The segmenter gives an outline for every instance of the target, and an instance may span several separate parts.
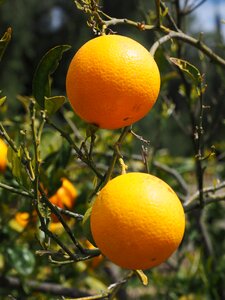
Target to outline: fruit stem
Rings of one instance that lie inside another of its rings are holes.
[[[118,158],[122,158],[122,155],[119,150],[120,147],[127,135],[130,131],[130,126],[126,126],[128,127],[124,127],[122,132],[118,140],[117,141],[114,146],[114,151],[110,165],[105,175],[105,180],[104,178],[103,186],[109,181],[111,177],[116,163],[118,159]]]

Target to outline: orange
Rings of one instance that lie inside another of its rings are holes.
[[[94,203],[92,208],[91,219],[91,231],[96,244],[104,255],[114,263],[126,269],[147,269],[156,266],[160,264],[170,257],[173,252],[177,249],[183,237],[185,226],[185,217],[182,205],[175,192],[163,181],[157,177],[149,174],[135,172],[121,175],[108,182],[105,187],[101,190]]]
[[[29,222],[30,218],[30,214],[27,212],[17,212],[15,216],[15,220],[22,228],[26,227]]]
[[[65,178],[62,178],[62,186],[58,189],[54,195],[49,198],[49,201],[55,205],[56,205],[61,208],[65,208],[70,209],[74,206],[75,202],[76,199],[78,195],[78,191],[77,190],[69,180]],[[58,221],[58,219],[53,215],[52,214],[53,220],[54,221]]]
[[[8,148],[4,141],[1,138],[0,141],[0,172],[4,172],[6,168],[7,164],[7,150]]]
[[[88,123],[91,123],[101,128],[114,129],[130,125],[144,117],[153,106],[158,96],[160,85],[160,74],[156,62],[149,52],[142,45],[130,38],[118,35],[107,35],[94,38],[83,45],[74,56],[69,66],[66,81],[67,96],[75,113]]]

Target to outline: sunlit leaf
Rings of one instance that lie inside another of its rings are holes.
[[[45,108],[47,111],[48,115],[52,115],[53,114],[62,107],[65,102],[66,102],[66,98],[63,96],[56,96],[52,97],[45,97]]]
[[[21,147],[18,152],[17,154],[10,146],[8,149],[7,155],[8,161],[11,167],[12,173],[15,178],[19,184],[27,188],[29,188],[31,184],[30,180],[27,173],[26,172],[23,164],[22,163],[22,151]]]
[[[71,48],[69,45],[61,45],[53,48],[46,53],[41,60],[38,66],[34,75],[33,82],[33,95],[38,103],[42,108],[44,108],[45,102],[45,97],[51,97],[51,74],[53,74],[57,68],[60,60],[61,60],[63,53]]]
[[[12,33],[12,29],[10,28],[8,28],[6,32],[5,32],[3,36],[0,40],[0,62],[2,58],[9,42],[10,42]],[[1,1],[0,3],[1,5]]]
[[[171,57],[170,56],[170,61],[176,65],[181,70],[191,78],[191,79],[194,83],[198,91],[199,92],[202,87],[203,78],[200,72],[196,67],[185,60],[177,58]]]
[[[4,96],[0,98],[0,106],[1,106],[5,103],[6,99],[6,96]]]
[[[38,204],[38,209],[42,217],[45,218],[50,219],[51,211],[43,201],[39,201]]]

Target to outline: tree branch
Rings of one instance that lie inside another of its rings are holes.
[[[12,289],[23,291],[23,284],[25,284],[27,288],[31,289],[32,291],[37,292],[49,294],[57,296],[72,297],[79,297],[90,296],[89,292],[84,291],[74,288],[68,288],[63,286],[59,284],[44,282],[40,282],[32,280],[27,280],[22,282],[19,278],[10,276],[5,277],[1,275],[0,276],[0,280],[2,287]]]
[[[221,57],[214,53],[212,49],[208,47],[208,46],[198,39],[196,39],[182,32],[180,32],[170,31],[168,34],[162,37],[153,44],[150,50],[150,53],[154,56],[159,46],[160,46],[164,43],[170,40],[175,39],[181,40],[193,46],[198,49],[211,59],[211,60],[225,68],[225,59],[221,58]],[[162,27],[159,29],[164,32],[164,28]]]

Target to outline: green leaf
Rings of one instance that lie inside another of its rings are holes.
[[[89,241],[93,245],[96,247],[97,247],[97,246],[92,235],[90,223],[90,219],[92,208],[91,206],[90,208],[88,208],[84,215],[84,217],[82,221],[82,226],[84,235]]]
[[[195,66],[184,60],[172,57],[170,57],[170,61],[180,68],[180,70],[181,70],[189,76],[196,86],[198,92],[200,92],[201,88],[202,88],[202,84],[203,80],[201,73],[199,71]]]
[[[45,97],[45,108],[47,111],[48,115],[53,115],[57,110],[61,108],[66,101],[66,100],[65,96],[55,96],[53,97]]]
[[[31,251],[26,247],[21,248],[21,246],[15,246],[12,248],[8,248],[6,251],[8,261],[11,266],[12,267],[21,275],[25,276],[29,275],[33,272],[35,265],[35,258]]]
[[[9,42],[10,42],[12,33],[12,29],[10,28],[8,28],[6,32],[5,32],[3,36],[0,40],[0,62],[2,58]]]
[[[148,278],[144,273],[142,270],[136,270],[134,271],[140,280],[143,285],[146,286],[148,285]]]
[[[50,220],[51,212],[51,211],[43,201],[38,201],[38,209],[42,217]]]
[[[26,172],[22,163],[22,150],[21,146],[17,154],[15,151],[13,151],[11,147],[8,148],[7,157],[9,163],[10,163],[13,175],[19,184],[26,188],[30,188],[31,183],[27,173]]]
[[[37,102],[41,107],[41,108],[45,108],[45,97],[49,98],[50,96],[51,98],[51,74],[53,74],[57,68],[60,60],[61,60],[63,53],[71,48],[71,46],[67,45],[61,45],[55,47],[51,49],[44,55],[39,64],[35,72],[33,80],[33,95],[35,98]]]
[[[6,100],[6,96],[4,96],[0,98],[0,107],[4,104]]]

